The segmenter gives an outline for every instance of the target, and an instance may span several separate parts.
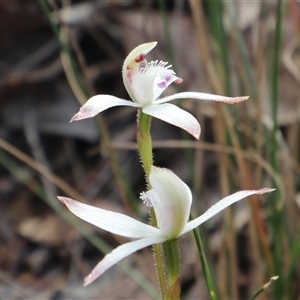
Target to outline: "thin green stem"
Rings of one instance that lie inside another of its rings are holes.
[[[278,133],[278,116],[279,94],[279,70],[281,45],[282,19],[282,1],[278,0],[276,19],[276,25],[274,46],[272,48],[274,49],[273,58],[273,62],[271,70],[271,93],[272,105],[272,113],[273,127],[271,139],[271,143],[272,147],[270,147],[270,162],[275,172],[279,172],[279,166],[277,156],[279,148],[278,145],[278,141],[277,137]],[[276,186],[276,182],[273,182],[274,186]],[[275,202],[272,203],[276,206]]]
[[[230,76],[230,71],[228,51],[227,38],[225,32],[225,27],[223,23],[223,19],[222,4],[220,0],[216,1],[208,1],[208,11],[210,16],[209,20],[212,31],[215,41],[218,45],[218,52],[219,52],[217,57],[221,57],[221,61],[220,65],[222,66],[222,76],[221,76],[223,84],[225,88],[226,93],[230,95],[232,92]]]
[[[282,1],[278,0],[276,19],[275,39],[273,49],[274,49],[273,58],[273,62],[271,70],[271,89],[272,109],[272,113],[273,127],[271,139],[271,143],[272,147],[270,147],[270,162],[275,172],[279,172],[279,166],[277,156],[279,148],[278,145],[278,141],[277,137],[278,133],[278,116],[279,94],[279,70],[281,45],[282,23]],[[276,188],[276,182],[273,182],[273,183]],[[275,206],[276,206],[276,202],[273,202]]]
[[[278,157],[279,149],[278,134],[279,130],[278,123],[279,88],[279,77],[280,57],[282,41],[281,34],[282,36],[282,0],[278,0],[277,3],[276,24],[274,45],[272,48],[274,48],[271,72],[271,88],[272,110],[273,129],[271,133],[270,143],[271,147],[269,147],[270,163],[272,166],[275,173],[279,173],[279,166]],[[282,255],[283,251],[283,245],[282,241],[284,232],[282,227],[284,218],[284,212],[280,193],[276,193],[274,199],[270,203],[272,213],[271,217],[271,221],[273,232],[274,254],[274,259],[275,271],[282,279],[283,264],[284,264]],[[286,287],[281,280],[279,283],[274,286],[274,295],[276,295],[276,299],[282,298],[285,292]],[[273,186],[277,188],[276,182],[273,181]]]
[[[213,282],[208,265],[205,255],[203,246],[200,234],[198,229],[197,228],[193,230],[194,238],[195,236],[196,243],[200,257],[201,262],[207,287],[209,292],[210,298],[213,300],[217,300],[217,298],[213,284]],[[190,217],[190,221],[194,219],[191,213]]]
[[[151,122],[151,116],[145,114],[140,110],[138,111],[137,120],[138,125],[137,132],[137,139],[138,149],[143,168],[144,168],[147,183],[149,187],[149,177],[151,169],[151,167],[153,164],[152,144],[152,140],[150,132]]]
[[[242,62],[245,69],[245,73],[247,77],[247,81],[249,84],[250,89],[251,93],[251,98],[255,99],[254,100],[254,101],[258,101],[258,91],[257,91],[255,79],[254,74],[252,68],[252,63],[249,57],[250,57],[247,48],[244,36],[238,26],[237,21],[237,17],[236,19],[237,12],[235,11],[236,7],[233,2],[227,1],[223,1],[225,6],[226,6],[230,19],[234,28],[234,34],[236,38],[237,45]]]
[[[278,116],[279,94],[279,71],[281,46],[282,24],[282,0],[278,0],[276,20],[275,40],[273,50],[274,48],[274,55],[272,68],[271,73],[271,98],[273,102],[272,111],[273,123],[274,121],[273,140],[274,144],[273,147],[278,147],[275,136],[278,129]],[[278,150],[276,149],[273,151],[275,152]]]
[[[271,284],[272,286],[274,282],[280,277],[276,276],[275,276],[270,279],[270,281],[266,284],[265,284],[261,287],[251,296],[250,300],[255,300],[258,296],[269,288],[270,288]]]
[[[294,241],[291,253],[291,260],[286,281],[287,287],[287,299],[296,299],[297,297],[297,293],[294,284],[295,282],[299,282],[299,265],[298,267],[300,252],[300,223],[298,223],[296,235],[296,237]]]
[[[179,247],[178,244],[178,240],[170,240],[172,241],[168,241],[163,244],[163,248],[165,253],[169,253],[171,255],[166,255],[165,259],[168,273],[169,273],[169,277],[170,281],[169,280],[170,285],[173,285],[178,279],[178,274],[180,271],[180,266],[178,263],[178,259],[180,255]]]
[[[179,280],[180,268],[180,252],[178,242],[178,240],[173,240],[169,241],[166,241],[163,245],[163,249],[164,253],[166,270],[168,279],[168,291],[166,299],[174,300],[175,299],[180,299],[180,284]]]

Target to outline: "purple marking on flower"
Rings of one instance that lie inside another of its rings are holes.
[[[168,84],[164,81],[163,81],[159,83],[158,82],[157,86],[162,89],[165,89],[167,85]]]

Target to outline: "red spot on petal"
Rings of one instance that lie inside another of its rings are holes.
[[[135,62],[140,63],[141,62],[145,59],[146,55],[144,54],[140,54],[136,59],[135,57]]]

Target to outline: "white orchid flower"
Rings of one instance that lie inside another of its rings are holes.
[[[108,269],[129,255],[145,247],[155,244],[163,243],[168,240],[176,239],[183,234],[188,232],[194,229],[234,203],[248,196],[256,194],[261,195],[273,191],[273,189],[265,188],[258,190],[250,190],[240,191],[221,200],[214,205],[199,217],[189,222],[189,218],[192,201],[192,195],[188,186],[177,176],[171,171],[167,169],[152,166],[149,178],[152,189],[146,192],[141,194],[141,199],[148,205],[153,206],[157,220],[158,228],[145,224],[126,215],[98,208],[78,202],[72,199],[64,197],[57,197],[61,202],[66,205],[71,212],[80,218],[106,231],[125,237],[137,239],[133,241],[126,243],[116,248],[102,259],[85,279],[84,284],[85,286],[91,283],[100,276]]]
[[[150,42],[138,46],[128,55],[123,64],[122,72],[124,85],[132,101],[125,100],[111,95],[98,95],[94,96],[87,101],[73,117],[70,122],[93,117],[99,113],[109,108],[117,106],[129,106],[137,108],[141,108],[143,113],[162,120],[185,130],[198,139],[200,135],[200,126],[197,120],[189,113],[172,104],[165,103],[177,99],[190,99],[205,100],[231,104],[236,104],[249,98],[247,97],[228,97],[204,93],[192,92],[183,92],[179,93],[159,99],[164,90],[173,82],[180,84],[183,80],[175,75],[175,73],[167,62],[159,61],[152,61],[147,63],[145,56],[157,45],[157,42]]]

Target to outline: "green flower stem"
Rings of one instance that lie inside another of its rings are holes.
[[[163,245],[163,249],[165,257],[165,264],[167,273],[168,281],[168,292],[166,298],[167,299],[180,299],[180,291],[181,291],[179,279],[180,271],[180,252],[178,242],[178,240],[172,240],[170,241],[166,241]]]
[[[137,139],[138,149],[140,157],[145,173],[148,186],[150,189],[149,182],[149,177],[151,169],[151,167],[153,164],[152,143],[151,134],[150,135],[151,120],[151,116],[145,114],[140,110],[138,111],[137,120],[138,125],[137,134]]]
[[[175,300],[180,298],[180,285],[179,281],[180,271],[179,249],[177,241],[167,241],[162,245],[154,245],[153,247],[158,277],[162,298],[163,299],[170,299]],[[153,164],[152,141],[150,132],[151,122],[151,116],[145,114],[139,109],[137,117],[137,142],[140,158],[145,172],[147,184],[149,189],[152,188],[149,181],[150,171]],[[151,225],[157,228],[157,222],[154,210],[151,208]]]

